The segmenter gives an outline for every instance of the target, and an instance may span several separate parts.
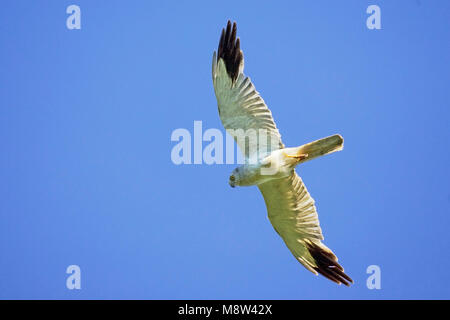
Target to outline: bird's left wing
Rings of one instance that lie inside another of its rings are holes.
[[[348,285],[353,282],[351,278],[345,274],[343,269],[334,253],[321,242],[323,238],[314,201],[300,178],[295,172],[289,176],[284,178],[271,180],[258,186],[264,198],[267,208],[269,219],[277,233],[281,236],[287,246],[297,260],[301,263],[309,270],[317,275],[319,273],[329,279],[339,284]]]
[[[253,158],[257,152],[260,157],[274,150],[284,148],[279,132],[272,117],[271,111],[269,110],[264,101],[256,90],[250,79],[243,74],[244,63],[243,54],[240,48],[240,40],[236,36],[237,28],[235,23],[228,21],[227,28],[222,30],[220,41],[218,49],[218,53],[214,52],[212,66],[212,73],[213,83],[218,104],[219,115],[225,128],[233,137],[246,158]],[[266,139],[263,146],[260,142],[261,131]],[[257,139],[253,138],[256,133]],[[242,133],[247,136],[243,138]]]

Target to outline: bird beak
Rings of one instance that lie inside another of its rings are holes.
[[[229,181],[229,185],[233,188],[235,188],[235,186],[234,182]]]

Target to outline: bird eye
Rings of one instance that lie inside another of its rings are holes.
[[[235,179],[234,175],[231,175],[230,178],[231,181],[235,181]]]

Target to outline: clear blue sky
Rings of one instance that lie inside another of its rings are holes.
[[[0,21],[0,298],[80,299],[408,299],[450,298],[450,189],[450,126],[450,2],[446,1],[191,1],[2,1]],[[228,177],[235,165],[174,165],[170,159],[172,130],[179,128],[193,129],[194,120],[202,120],[204,128],[221,128],[211,78],[211,58],[227,19],[236,20],[246,63],[246,71],[272,111],[286,145],[295,146],[339,132],[346,139],[344,151],[306,163],[298,169],[316,202],[326,243],[336,254],[355,284],[350,289],[311,274],[296,261],[268,222],[264,201],[257,188],[229,188]],[[81,7],[81,30],[66,29],[66,8],[73,3]],[[66,267],[73,264],[81,266],[81,290],[66,289]],[[366,8],[371,4],[380,5],[382,30],[368,30]],[[379,264],[382,273],[381,290],[368,290],[366,267]]]

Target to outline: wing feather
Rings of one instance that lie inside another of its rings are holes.
[[[254,157],[256,152],[258,158],[262,157],[274,150],[284,148],[281,137],[273,119],[272,114],[259,94],[250,79],[243,74],[244,61],[242,52],[240,49],[240,40],[236,36],[237,30],[236,23],[232,24],[228,21],[227,28],[222,30],[221,36],[218,49],[218,55],[214,51],[212,67],[213,82],[218,105],[218,109],[221,120],[225,128],[233,137],[246,158]],[[243,133],[248,136],[253,132],[258,139],[239,139],[236,134]],[[264,145],[258,140],[261,132],[267,137]]]
[[[343,269],[334,253],[322,243],[323,237],[319,222],[314,200],[310,195],[300,177],[295,172],[287,177],[279,179],[274,179],[258,186],[264,198],[267,208],[269,218],[274,228],[284,241],[287,246],[297,260],[304,265],[307,269],[316,274],[320,274],[337,283],[347,285],[353,283],[352,279],[345,274]]]

